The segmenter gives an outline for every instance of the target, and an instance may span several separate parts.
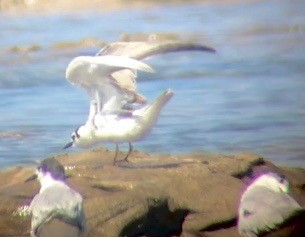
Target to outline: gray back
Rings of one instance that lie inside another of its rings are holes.
[[[85,227],[85,217],[82,202],[83,200],[80,194],[75,191],[64,184],[58,184],[60,185],[55,185],[48,188],[42,192],[37,194],[34,198],[30,206],[32,214],[32,233],[35,233],[40,227],[54,218],[58,218],[72,225],[77,226],[82,231]]]
[[[238,227],[239,233],[243,236],[255,236],[262,232],[266,232],[275,228],[280,225],[288,219],[295,215],[302,210],[301,206],[290,196],[286,193],[282,192],[275,192],[267,188],[261,187],[257,187],[250,190],[245,193],[239,207],[239,214]]]

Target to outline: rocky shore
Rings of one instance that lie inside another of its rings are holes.
[[[55,0],[51,1],[47,0],[0,0],[0,10],[12,13],[24,14],[60,13],[74,12],[93,11],[99,11],[106,12],[125,9],[135,8],[144,9],[156,6],[163,4],[184,4],[203,3],[216,2],[209,0],[190,0],[186,1],[180,0],[174,0],[164,1],[160,0],[156,1],[149,1],[133,0],[129,1],[125,0],[117,0],[113,1],[103,0],[89,0],[85,1],[79,0]],[[222,3],[229,3],[237,1],[235,0],[217,0],[217,2]]]
[[[113,152],[102,148],[90,151],[72,154],[65,154],[55,157],[65,166],[69,185],[80,192],[84,198],[84,206],[87,219],[88,236],[185,236],[238,236],[236,226],[237,210],[240,196],[251,174],[263,170],[269,170],[278,171],[286,175],[292,185],[292,194],[301,205],[305,206],[305,170],[301,168],[278,167],[256,155],[243,153],[232,155],[210,154],[202,153],[198,154],[168,155],[151,155],[137,151],[133,152],[130,158],[130,163],[122,163],[116,167],[112,165]],[[22,207],[29,204],[34,195],[39,191],[39,185],[37,181],[23,182],[36,171],[34,167],[15,167],[0,173],[0,236],[29,236],[30,217],[23,214]],[[286,235],[280,236],[290,236],[290,230],[286,228]]]

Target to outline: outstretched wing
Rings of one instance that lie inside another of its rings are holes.
[[[107,55],[115,55],[126,56],[134,59],[141,60],[154,55],[167,53],[171,52],[188,51],[202,51],[214,53],[216,51],[213,48],[199,44],[185,42],[175,41],[147,41],[143,42],[117,42],[111,43],[107,45],[97,53],[98,56]]]
[[[98,56],[107,55],[115,55],[126,56],[137,60],[141,60],[151,56],[167,53],[173,52],[188,51],[200,51],[214,53],[215,51],[213,48],[199,44],[185,42],[175,41],[144,41],[140,42],[117,42],[111,43],[107,45],[97,53]],[[139,94],[136,90],[136,71],[127,69],[123,70],[117,71],[112,74],[113,81],[121,88],[133,98],[133,102],[140,103],[145,103],[146,101],[145,97]]]
[[[71,83],[85,90],[89,95],[91,100],[90,105],[89,120],[97,113],[101,111],[113,111],[121,109],[123,101],[127,99],[123,89],[117,85],[110,75],[116,71],[121,70],[126,68],[134,70],[140,70],[149,72],[153,72],[152,68],[146,64],[134,59],[129,58],[125,56],[119,56],[108,55],[104,56],[83,56],[77,57],[70,62],[66,70],[66,79]]]

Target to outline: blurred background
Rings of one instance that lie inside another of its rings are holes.
[[[88,99],[82,91],[69,84],[65,79],[65,70],[69,62],[75,57],[81,55],[94,55],[105,43],[120,40],[142,40],[152,34],[159,39],[187,40],[211,46],[217,50],[216,54],[194,52],[174,53],[151,58],[146,62],[156,70],[155,74],[138,73],[138,91],[152,100],[167,88],[172,88],[176,94],[163,110],[157,124],[149,135],[142,141],[134,144],[135,149],[151,153],[219,152],[229,154],[240,152],[257,153],[278,164],[305,167],[305,0],[229,1],[128,1],[124,0],[108,1],[89,0],[85,1],[59,0],[0,0],[0,169],[15,165],[24,165],[46,157],[63,153],[62,146],[69,141],[71,132],[86,120],[88,109]],[[109,149],[114,149],[114,145],[105,144]],[[77,152],[76,148],[67,152]]]

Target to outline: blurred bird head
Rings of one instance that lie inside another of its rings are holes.
[[[36,179],[41,183],[43,178],[47,176],[48,176],[55,180],[64,181],[66,177],[64,168],[55,158],[51,157],[52,158],[47,158],[41,161],[37,168],[37,170],[35,174],[28,178],[25,182],[27,182]]]
[[[289,183],[285,176],[284,175],[273,172],[269,172],[260,175],[256,178],[254,180],[250,186],[253,187],[262,186],[276,192],[282,192],[289,193]]]
[[[96,128],[93,123],[85,123],[87,124],[78,127],[71,135],[71,141],[64,146],[63,149],[66,149],[71,147],[77,145],[81,147],[89,147],[92,142],[92,131],[96,129]]]

